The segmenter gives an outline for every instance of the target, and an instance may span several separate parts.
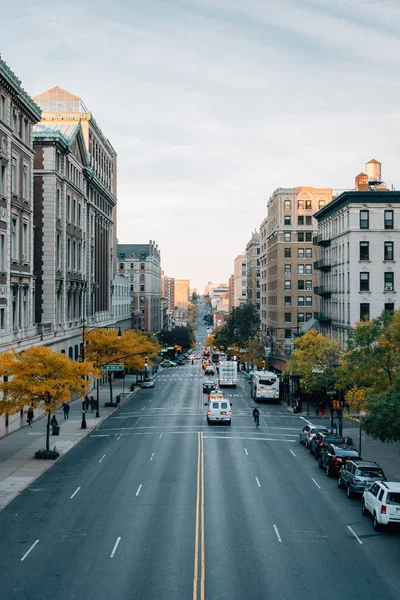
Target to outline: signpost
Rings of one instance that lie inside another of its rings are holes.
[[[121,364],[106,364],[101,367],[103,371],[122,371],[124,370],[124,366]]]

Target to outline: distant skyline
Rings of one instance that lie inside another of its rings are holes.
[[[33,97],[57,85],[81,97],[118,153],[118,242],[142,244],[154,239],[161,250],[162,266],[166,276],[189,280],[202,294],[208,281],[227,282],[237,257],[265,216],[267,200],[277,187],[307,186],[341,188],[353,188],[354,178],[373,157],[381,162],[384,182],[399,189],[400,85],[398,74],[400,59],[400,3],[396,0],[127,0],[83,0],[66,3],[48,0],[22,1],[2,6],[0,51],[4,60],[22,81],[23,88]]]

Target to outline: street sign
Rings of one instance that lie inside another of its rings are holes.
[[[102,367],[101,367],[103,371],[120,371],[124,370],[124,366],[121,364],[105,364],[107,365],[102,365]]]

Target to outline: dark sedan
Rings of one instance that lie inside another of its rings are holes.
[[[216,383],[215,383],[211,381],[205,381],[203,384],[203,393],[205,393],[210,394],[211,392],[216,390]]]
[[[362,458],[359,455],[357,450],[353,447],[344,445],[328,444],[327,447],[321,450],[319,455],[318,462],[320,468],[325,468],[327,476],[337,475],[344,464],[349,460]]]
[[[311,442],[309,446],[311,454],[314,454],[315,458],[318,460],[321,450],[325,448],[329,444],[342,444],[344,441],[342,437],[336,434],[332,433],[328,433],[318,432],[314,437]]]

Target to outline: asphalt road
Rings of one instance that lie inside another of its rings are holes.
[[[304,422],[278,405],[261,405],[261,426],[255,430],[251,416],[252,405],[247,383],[242,379],[238,388],[225,391],[233,404],[232,427],[207,426],[206,422],[200,360],[193,365],[165,370],[157,376],[155,389],[143,390],[11,503],[0,515],[0,596],[2,600],[198,600],[283,600],[399,598],[400,533],[393,531],[374,533],[371,520],[362,516],[359,500],[349,501],[298,442],[298,433]]]

